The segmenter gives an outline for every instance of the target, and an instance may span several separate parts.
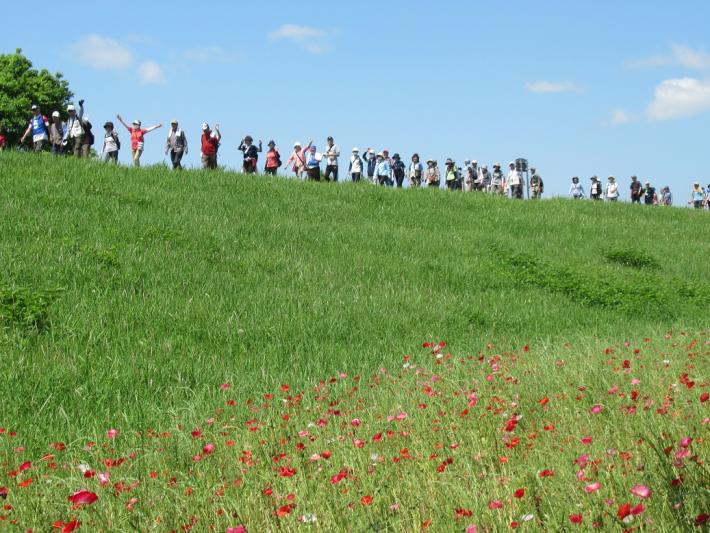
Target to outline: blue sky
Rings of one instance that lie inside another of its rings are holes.
[[[204,121],[222,124],[221,162],[237,167],[242,159],[235,146],[246,133],[266,142],[273,137],[286,155],[295,140],[314,139],[320,148],[331,134],[346,155],[353,146],[387,148],[408,158],[416,150],[425,158],[507,162],[521,155],[536,165],[549,193],[566,194],[572,174],[581,176],[586,187],[592,174],[618,176],[625,195],[630,174],[658,185],[670,185],[678,203],[687,201],[692,180],[710,183],[706,160],[710,112],[710,57],[707,27],[710,5],[707,1],[606,1],[590,2],[510,0],[506,2],[417,1],[303,2],[171,1],[72,2],[58,7],[56,3],[39,0],[30,3],[10,2],[4,7],[0,51],[11,52],[19,46],[37,66],[64,73],[76,95],[86,99],[87,113],[96,125],[121,113],[127,121],[139,117],[145,125],[179,119],[193,147],[186,163],[199,164],[199,125]],[[162,162],[165,129],[147,135],[144,162]],[[41,21],[38,15],[56,18],[56,31],[50,21]],[[123,149],[120,160],[129,162],[129,150]]]

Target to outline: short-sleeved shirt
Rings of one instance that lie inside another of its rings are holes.
[[[266,154],[266,165],[265,163],[266,168],[278,168],[278,162],[280,158],[280,153],[275,149],[270,149]]]
[[[649,187],[645,189],[644,203],[649,204],[653,204],[655,196],[656,196],[656,191],[654,187]]]
[[[148,131],[142,128],[130,128],[131,142],[131,150],[142,150],[144,147],[144,136]]]

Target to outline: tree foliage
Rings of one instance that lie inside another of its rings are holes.
[[[33,68],[32,62],[22,54],[21,49],[17,49],[14,54],[0,54],[0,127],[10,143],[16,143],[26,128],[31,115],[30,108],[33,103],[39,105],[43,114],[49,116],[53,111],[58,110],[63,113],[73,94],[70,90],[68,82],[63,77],[61,73],[52,74],[46,69],[38,70]]]

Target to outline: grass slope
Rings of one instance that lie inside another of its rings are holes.
[[[510,347],[534,340],[635,338],[678,326],[699,328],[708,325],[708,213],[562,201],[514,203],[504,199],[429,191],[401,191],[364,186],[332,186],[230,174],[174,173],[161,169],[134,170],[4,153],[0,162],[1,207],[0,286],[5,302],[17,291],[26,316],[37,312],[42,334],[33,333],[21,316],[4,320],[1,387],[15,391],[3,415],[15,423],[35,422],[62,432],[109,424],[118,414],[128,422],[142,423],[164,410],[200,400],[208,383],[240,381],[248,392],[289,380],[307,380],[339,370],[371,369],[433,337],[465,350],[493,340]],[[632,268],[607,259],[605,253],[620,251],[653,256],[659,268]],[[5,303],[3,313],[18,306]]]
[[[379,368],[401,368],[401,357],[429,339],[444,339],[456,354],[477,354],[490,342],[503,354],[532,344],[527,370],[538,379],[527,385],[528,400],[569,385],[571,376],[594,377],[603,348],[629,339],[660,338],[668,330],[700,332],[709,325],[710,287],[707,283],[710,218],[705,212],[560,200],[516,203],[504,198],[423,190],[393,190],[353,184],[327,185],[217,172],[173,172],[160,168],[135,170],[73,160],[8,153],[0,154],[0,388],[6,392],[0,424],[21,434],[24,453],[44,453],[48,442],[78,443],[104,435],[108,427],[120,427],[124,432],[198,427],[223,399],[220,383],[231,383],[230,399],[238,405],[287,383],[298,391],[340,373],[370,375]],[[392,387],[383,390],[368,412],[395,410],[409,395]],[[567,345],[580,355],[567,355],[566,383],[546,374]],[[165,472],[180,469],[192,442],[175,445],[174,457],[162,465]],[[428,513],[421,513],[382,527],[410,528]],[[471,388],[460,376],[452,379],[451,395]],[[346,526],[333,510],[322,527]],[[694,371],[708,376],[706,351]],[[110,511],[94,519],[124,523]],[[271,520],[269,512],[253,519],[263,528]],[[7,466],[12,467],[12,443],[6,440]],[[485,444],[468,435],[468,444],[477,449]],[[597,393],[608,385],[606,378],[597,378]],[[123,452],[143,445],[130,440]]]

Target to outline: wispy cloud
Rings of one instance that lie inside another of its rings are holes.
[[[568,93],[574,92],[577,93],[582,92],[582,89],[576,84],[572,82],[561,82],[537,81],[526,83],[525,88],[530,92],[541,94]]]
[[[152,61],[145,61],[139,65],[138,72],[140,79],[143,84],[163,84],[167,82],[163,67]]]
[[[710,110],[710,82],[692,78],[667,79],[656,86],[654,99],[645,110],[648,118],[655,121],[662,121],[693,116],[701,113]]]
[[[197,47],[186,50],[183,54],[183,56],[186,60],[201,63],[234,63],[242,61],[242,54],[238,52],[229,51],[219,46],[205,46],[203,47]]]
[[[616,126],[626,124],[632,121],[632,116],[626,111],[622,109],[615,109],[611,111],[610,124]]]
[[[710,54],[701,49],[694,49],[684,45],[673,44],[669,53],[631,61],[626,63],[626,68],[631,69],[654,68],[673,66],[678,66],[694,70],[706,70],[710,69]]]
[[[122,70],[131,66],[134,61],[133,55],[131,51],[117,40],[95,34],[88,34],[83,37],[77,42],[71,45],[71,49],[76,55],[81,63],[92,68],[101,70],[106,69]]]
[[[333,32],[322,29],[307,26],[303,26],[292,24],[285,24],[268,34],[268,38],[272,40],[288,40],[297,44],[310,53],[321,54],[331,50],[325,39]]]

